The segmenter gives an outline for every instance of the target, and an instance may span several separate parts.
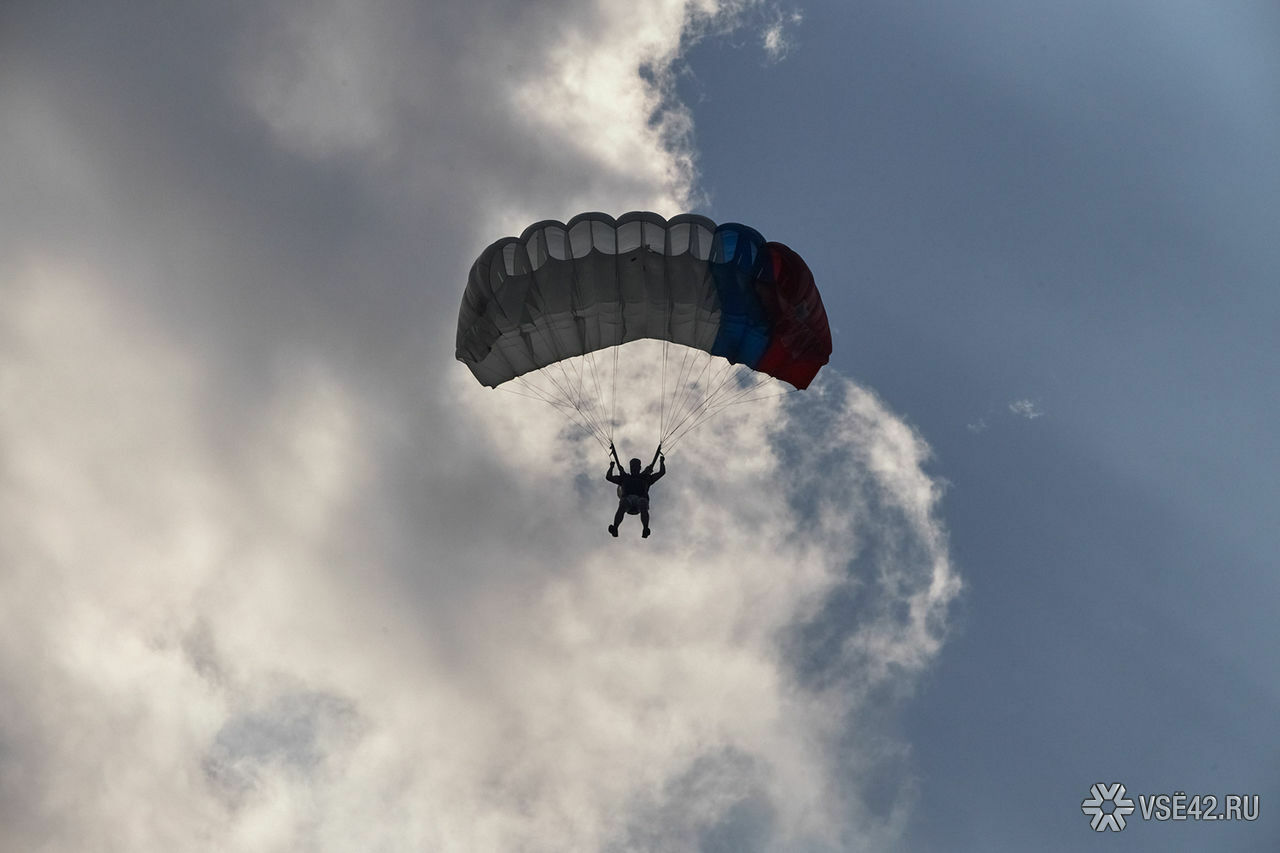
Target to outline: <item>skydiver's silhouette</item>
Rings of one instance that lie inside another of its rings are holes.
[[[611,444],[612,458],[606,480],[618,486],[619,506],[612,525],[607,528],[613,537],[618,537],[618,528],[625,514],[639,514],[643,526],[642,537],[650,536],[648,490],[651,485],[665,475],[665,457],[659,448],[656,456],[660,463],[660,467],[657,473],[653,473],[653,463],[642,470],[640,458],[630,459],[630,473],[624,471]],[[615,464],[619,472],[615,476]]]

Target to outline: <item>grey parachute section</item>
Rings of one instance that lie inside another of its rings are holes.
[[[717,225],[705,217],[685,213],[669,220],[650,212],[631,212],[616,219],[594,211],[574,217],[567,224],[548,219],[528,227],[519,238],[507,237],[488,246],[472,267],[459,314],[456,353],[482,384],[493,387],[556,362],[646,337],[710,351],[720,325],[720,303],[709,265]]]

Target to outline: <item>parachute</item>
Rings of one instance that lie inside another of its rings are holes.
[[[607,448],[618,422],[619,376],[657,378],[659,443],[668,447],[728,407],[807,387],[832,354],[831,332],[821,297],[804,259],[781,243],[767,242],[756,230],[738,223],[717,224],[701,215],[681,214],[668,220],[652,212],[629,212],[616,219],[594,211],[573,217],[567,224],[549,219],[529,226],[520,237],[504,237],[485,249],[472,266],[459,313],[455,354],[482,384],[547,401]],[[629,344],[645,339],[657,341],[640,354],[642,370],[619,373],[619,358],[630,360]]]

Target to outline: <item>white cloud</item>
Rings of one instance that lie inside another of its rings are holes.
[[[1021,399],[1012,401],[1008,405],[1008,410],[1014,415],[1031,420],[1042,417],[1044,413],[1039,408],[1035,402],[1029,399]]]
[[[764,28],[762,32],[762,45],[768,58],[772,61],[777,62],[784,58],[795,46],[794,40],[789,31],[803,22],[803,15],[799,12],[784,13],[779,9],[774,9],[772,20]]]
[[[633,71],[677,57],[686,6],[659,3],[638,30],[630,13],[568,3],[435,7],[426,19],[392,3],[370,20],[333,7],[284,7],[201,37],[231,48],[229,68],[182,64],[139,79],[117,44],[98,53],[55,26],[48,60],[25,58],[24,103],[41,100],[46,141],[0,159],[0,180],[19,174],[35,151],[76,155],[58,198],[23,189],[23,219],[6,213],[0,343],[0,848],[56,850],[596,850],[693,849],[704,839],[737,839],[739,849],[891,847],[911,806],[907,751],[874,724],[937,654],[956,588],[923,441],[869,393],[830,371],[810,392],[732,411],[681,446],[655,493],[654,539],[604,533],[613,508],[598,447],[569,437],[548,409],[479,387],[451,357],[451,319],[469,260],[498,227],[584,207],[663,209],[691,192],[688,139],[648,118],[667,96]],[[106,42],[160,25],[121,14]],[[649,440],[639,429],[621,436],[627,449]],[[120,98],[102,112],[99,92]]]

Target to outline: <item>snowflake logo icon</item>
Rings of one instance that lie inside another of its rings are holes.
[[[1117,782],[1108,786],[1101,783],[1093,784],[1090,790],[1091,796],[1081,802],[1081,810],[1085,815],[1090,817],[1092,829],[1099,832],[1105,829],[1116,831],[1124,830],[1126,823],[1125,816],[1130,814],[1135,810],[1134,801],[1126,796],[1126,790],[1123,784]]]

